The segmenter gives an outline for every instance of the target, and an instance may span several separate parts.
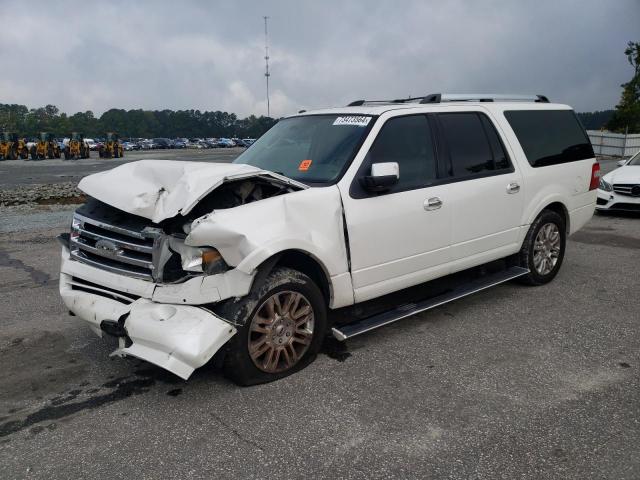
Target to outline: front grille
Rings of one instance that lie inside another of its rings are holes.
[[[621,195],[633,196],[635,197],[640,196],[640,184],[613,184],[613,191]]]
[[[640,212],[640,204],[624,203],[615,203],[609,208],[612,210],[628,211],[633,212]]]
[[[70,244],[71,255],[74,259],[92,266],[112,272],[150,281],[154,280],[154,243],[161,238],[162,232],[156,228],[144,228],[136,229],[113,225],[75,213],[73,221]]]

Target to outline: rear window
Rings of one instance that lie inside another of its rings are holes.
[[[572,110],[517,110],[513,111],[505,111],[505,115],[519,141],[530,164],[534,167],[540,167],[593,158],[594,154],[590,141],[575,114]]]

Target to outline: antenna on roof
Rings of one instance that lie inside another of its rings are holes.
[[[269,89],[269,79],[270,75],[269,68],[269,64],[268,41],[268,30],[267,28],[268,16],[264,16],[265,45],[265,74],[264,74],[266,81],[266,87],[267,109],[267,116],[270,117],[270,110]]]

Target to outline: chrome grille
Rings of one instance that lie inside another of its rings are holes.
[[[72,258],[86,264],[112,272],[150,281],[154,280],[154,275],[156,267],[154,261],[154,246],[162,240],[163,235],[160,229],[147,227],[141,230],[132,230],[118,226],[108,224],[76,213],[73,218],[70,242],[70,253]]]
[[[622,195],[633,196],[640,196],[640,184],[614,184],[613,187],[614,192]]]

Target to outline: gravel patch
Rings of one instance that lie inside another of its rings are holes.
[[[79,204],[84,202],[85,198],[84,194],[78,189],[76,182],[63,182],[65,183],[20,185],[15,188],[0,190],[0,208],[20,205],[37,206],[35,205]]]

